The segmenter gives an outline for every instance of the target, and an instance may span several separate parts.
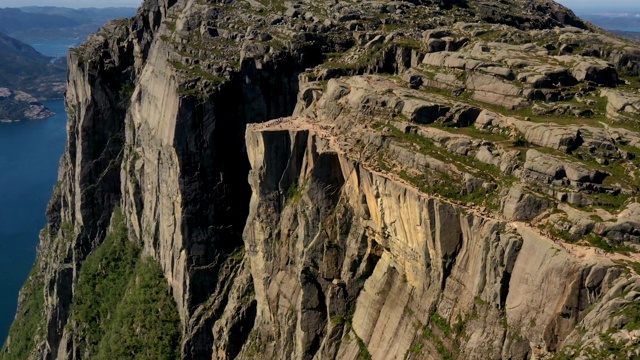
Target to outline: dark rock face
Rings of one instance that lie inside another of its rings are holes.
[[[60,184],[49,206],[48,216],[49,220],[48,231],[52,239],[58,237],[66,239],[70,243],[43,242],[42,249],[46,280],[50,285],[45,291],[50,300],[45,311],[53,315],[48,321],[47,344],[52,354],[56,354],[62,340],[63,331],[68,319],[76,273],[86,256],[99,246],[105,236],[114,208],[120,200],[120,164],[122,160],[124,141],[125,112],[128,105],[126,86],[134,80],[132,44],[124,45],[124,41],[129,35],[129,30],[121,26],[115,26],[109,29],[105,28],[102,34],[108,31],[111,36],[92,50],[96,53],[77,54],[72,52],[67,101],[69,116],[68,130],[69,136],[59,174]],[[99,66],[95,66],[91,57],[106,51],[110,55]]]
[[[75,336],[82,323],[73,318],[74,288],[82,262],[102,244],[116,206],[123,210],[131,241],[141,245],[142,253],[160,263],[183,323],[182,357],[186,359],[281,358],[321,359],[402,358],[427,354],[468,359],[480,357],[522,359],[550,356],[608,331],[618,294],[640,290],[638,274],[623,279],[609,259],[585,245],[586,259],[576,256],[556,233],[587,244],[596,237],[617,246],[638,238],[634,214],[634,155],[640,142],[637,132],[615,125],[639,122],[640,100],[619,86],[624,72],[637,70],[637,59],[627,43],[593,32],[567,9],[548,1],[429,1],[352,3],[148,0],[133,19],[113,21],[69,56],[69,141],[60,168],[60,183],[50,204],[35,274],[45,280],[44,338],[36,339],[33,358],[82,359],[96,354],[80,353]],[[629,317],[622,317],[618,327],[620,339],[633,339]],[[630,342],[623,342],[629,355],[638,349]],[[597,341],[575,351],[599,348]],[[631,306],[633,299],[624,298],[621,306]],[[1,355],[12,353],[11,340]],[[591,116],[608,122],[600,127]],[[624,163],[623,171],[608,165]],[[605,224],[618,216],[616,226]],[[582,49],[593,56],[577,56]]]
[[[569,10],[559,5],[552,1],[546,0],[542,1],[524,1],[502,2],[480,1],[468,1],[476,7],[478,15],[480,19],[489,23],[505,24],[522,30],[526,30],[546,28],[557,26],[571,26],[583,29],[587,29],[587,25]],[[527,15],[520,13],[521,9],[528,9]]]

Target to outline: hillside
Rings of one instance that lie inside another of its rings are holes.
[[[7,88],[0,88],[0,122],[9,122],[25,120],[40,120],[54,115],[54,113],[30,95],[19,91],[14,92]]]
[[[134,18],[110,22],[70,54],[66,102],[69,114],[68,141],[32,272],[21,293],[16,318],[0,359],[350,359],[630,359],[640,357],[640,48],[587,24],[568,9],[548,0],[276,1],[146,0]]]
[[[32,6],[20,8],[0,8],[0,31],[15,38],[26,40],[78,39],[83,40],[90,34],[95,32],[109,20],[117,18],[127,18],[135,15],[135,9],[127,8],[87,8],[75,9],[60,7],[42,7]]]
[[[40,99],[59,98],[63,96],[64,92],[66,76],[66,60],[62,59],[52,63],[50,58],[39,53],[30,46],[4,34],[0,33],[0,87],[4,87],[25,92]]]

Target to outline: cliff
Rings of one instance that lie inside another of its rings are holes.
[[[552,1],[279,2],[259,1],[148,0],[133,19],[112,21],[70,55],[67,99],[69,139],[33,271],[21,294],[17,317],[0,357],[7,359],[169,358],[198,359],[465,359],[632,358],[640,355],[640,278],[638,185],[640,145],[639,49],[594,28]]]

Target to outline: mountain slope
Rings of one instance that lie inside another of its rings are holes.
[[[135,9],[129,8],[86,8],[76,9],[57,7],[41,7],[33,6],[20,8],[8,8],[0,9],[0,31],[19,39],[40,39],[44,40],[59,39],[76,39],[83,40],[90,34],[96,31],[110,19],[131,17],[135,14]]]
[[[8,122],[24,120],[30,120],[43,119],[54,115],[54,113],[31,96],[23,92],[14,92],[7,88],[0,88],[0,122]]]
[[[117,357],[117,335],[107,323],[122,312],[109,301],[95,300],[100,316],[86,316],[86,284],[104,279],[121,293],[127,284],[141,283],[130,275],[113,280],[95,259],[115,259],[104,264],[123,270],[138,258],[111,253],[110,237],[116,232],[140,250],[140,257],[160,268],[175,302],[164,314],[180,319],[181,359],[493,359],[632,358],[639,355],[640,234],[638,188],[640,145],[639,51],[634,45],[596,31],[565,8],[545,0],[368,2],[147,0],[133,19],[111,22],[70,55],[67,99],[69,140],[60,166],[60,181],[51,200],[34,270],[22,295],[12,332],[0,355],[0,359]],[[157,333],[163,323],[127,322],[134,355],[157,350],[175,339],[153,343],[146,334]],[[148,294],[164,293],[157,281]]]
[[[0,87],[5,87],[26,92],[38,98],[54,98],[62,96],[64,92],[64,86],[66,71],[66,64],[63,60],[52,63],[50,58],[39,53],[30,46],[4,34],[0,33]]]

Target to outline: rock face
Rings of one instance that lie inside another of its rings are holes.
[[[35,269],[23,291],[16,322],[0,358],[85,359],[97,354],[77,336],[88,324],[76,314],[76,284],[85,259],[100,249],[119,206],[131,240],[142,248],[142,255],[159,263],[175,301],[182,329],[181,357],[185,359],[487,359],[607,358],[614,351],[628,358],[640,356],[638,306],[640,287],[638,244],[638,188],[640,141],[633,91],[638,84],[638,52],[629,44],[597,32],[567,10],[550,1],[443,1],[339,3],[243,1],[147,0],[133,19],[111,22],[69,56],[69,141],[60,167],[60,180],[49,206]]]
[[[24,120],[35,120],[44,119],[54,115],[54,113],[32,96],[26,93],[19,91],[12,91],[7,88],[0,88],[0,122],[10,122]]]

